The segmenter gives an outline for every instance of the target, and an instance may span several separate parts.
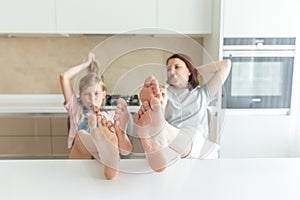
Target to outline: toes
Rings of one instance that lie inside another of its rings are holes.
[[[146,111],[150,109],[150,106],[148,101],[147,101],[143,102],[143,103],[138,112],[140,114],[138,115],[143,115]]]
[[[115,113],[114,118],[113,116],[114,121],[118,121],[120,118],[120,113],[116,112]]]
[[[151,108],[150,107],[150,106],[148,101],[147,101],[143,102],[143,103],[138,111],[135,116],[135,119],[138,120],[139,120],[144,113]]]
[[[144,113],[142,109],[142,106],[137,113],[139,117],[140,118],[143,114]]]
[[[119,98],[117,102],[118,102],[118,107],[119,105],[123,108],[127,106],[127,105],[126,101],[122,98]]]
[[[138,111],[135,115],[135,119],[136,123],[140,118],[141,116]]]
[[[143,102],[141,109],[142,107],[145,111],[150,109],[150,106],[148,101],[147,101]]]
[[[145,87],[149,87],[153,81],[156,81],[156,78],[152,75],[148,77],[147,77],[145,81],[144,80],[144,85]]]
[[[159,111],[160,109],[161,108],[159,99],[155,98],[152,98],[150,102],[151,108],[151,110],[155,111]]]
[[[106,116],[105,118],[104,115],[101,119],[101,124],[102,126],[106,126],[107,122]]]
[[[115,129],[113,123],[110,121],[108,121],[107,124],[108,129],[113,133],[115,132]]]
[[[118,120],[115,121],[115,126],[118,127],[120,126],[120,121]]]

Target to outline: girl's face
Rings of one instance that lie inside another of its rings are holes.
[[[101,84],[98,84],[94,86],[88,86],[84,88],[80,95],[81,100],[83,104],[88,110],[92,110],[92,105],[99,107],[100,107],[103,101],[106,96],[106,91],[103,91],[102,86]]]
[[[188,83],[189,77],[191,74],[185,63],[180,59],[178,58],[173,58],[169,60],[167,64],[167,79],[168,77],[167,83],[176,87],[177,88],[188,88]]]

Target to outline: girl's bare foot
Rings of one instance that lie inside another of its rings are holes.
[[[127,138],[126,130],[129,122],[130,116],[130,114],[127,108],[127,104],[125,100],[119,97],[117,107],[115,111],[114,120],[114,126],[118,139],[119,149],[121,154],[123,155],[127,155],[132,152],[132,148],[131,141],[130,143],[128,136]]]
[[[125,100],[121,98],[118,99],[117,109],[116,107],[114,118],[113,118],[115,122],[115,129],[117,134],[124,134],[125,131],[126,133],[127,126],[129,121],[130,115],[127,108],[127,104]]]
[[[94,158],[99,160],[98,152],[96,147],[92,139],[91,135],[84,130],[80,130],[78,133],[78,136],[76,136],[75,141],[74,147],[78,147],[76,148],[80,149],[80,152],[87,152],[86,154],[89,154],[89,159],[93,158],[91,156],[95,157]],[[77,144],[82,144],[80,145],[75,145]],[[84,153],[80,153],[82,154]]]
[[[95,116],[90,116],[89,121],[89,125],[91,129],[91,135],[98,152],[100,159],[104,164],[108,165],[112,165],[112,167],[117,163],[116,160],[119,161],[119,156],[117,156],[118,159],[111,160],[110,157],[115,154],[118,155],[118,143],[117,137],[112,122],[107,120],[105,117],[102,117],[100,121],[98,121],[98,126],[97,128],[96,120]]]
[[[163,115],[159,100],[156,98],[151,98],[150,102],[146,101],[143,103],[136,115],[136,130],[145,152],[147,157],[148,162],[153,170],[159,172],[163,171],[166,167],[167,163],[163,150],[168,147],[167,140],[165,133],[165,126],[164,128],[166,122]]]
[[[102,117],[98,122],[98,128],[97,125],[96,116],[92,115],[89,118],[89,126],[91,130],[91,136],[95,145],[97,149],[100,160],[105,166],[104,171],[106,178],[111,179],[115,178],[117,176],[118,172],[119,156],[118,141],[116,133],[115,134],[115,129],[111,121],[107,121],[105,117]]]

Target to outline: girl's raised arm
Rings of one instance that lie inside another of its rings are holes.
[[[61,86],[65,101],[69,101],[73,94],[73,89],[71,81],[79,72],[85,69],[90,66],[94,59],[95,61],[95,56],[93,53],[89,53],[87,60],[83,63],[72,67],[66,71],[60,74],[60,82]]]

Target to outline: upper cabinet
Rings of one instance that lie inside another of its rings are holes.
[[[51,0],[28,0],[24,1],[16,0],[9,0],[5,1],[1,1],[0,14],[0,33],[52,33],[56,32],[55,15],[55,1]]]
[[[224,4],[223,37],[274,37],[295,36],[297,30],[296,13],[298,13],[299,7],[298,0],[253,0],[224,0]]]
[[[166,29],[177,32],[189,34],[208,34],[212,32],[212,18],[213,12],[212,14],[213,7],[211,0],[191,0],[187,1],[179,0],[157,0],[157,27],[159,28]]]
[[[212,32],[212,0],[191,0],[187,1],[181,0],[130,0],[126,1],[120,0],[30,0],[23,1],[17,0],[3,0],[0,9],[0,33],[34,33],[83,34],[115,34],[120,33],[124,34],[129,33],[146,33],[150,34],[161,33],[161,29],[166,30],[163,32],[177,32],[187,34],[208,34]]]
[[[121,33],[137,29],[152,28],[156,26],[156,2],[147,0],[131,0],[127,1],[117,0],[84,0],[86,1],[78,0],[56,0],[57,28],[58,32],[67,33],[73,33],[102,34]]]

